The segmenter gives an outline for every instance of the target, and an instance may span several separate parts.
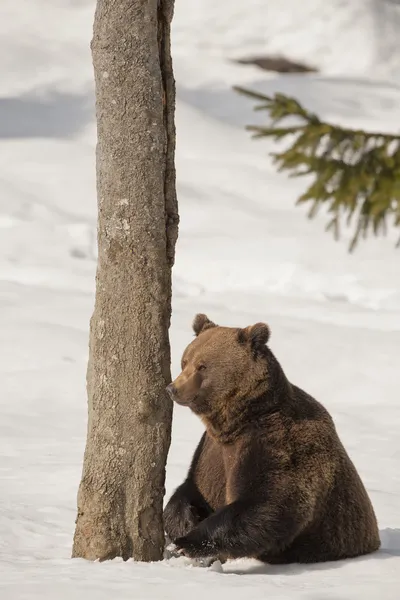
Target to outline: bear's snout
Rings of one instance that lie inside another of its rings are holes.
[[[166,390],[170,398],[176,403],[183,406],[185,406],[188,404],[183,399],[179,397],[178,390],[174,383],[175,382],[171,382],[166,388]]]
[[[173,383],[170,383],[166,388],[166,390],[171,399],[174,400],[176,395],[176,388]]]
[[[184,406],[189,406],[196,395],[196,390],[191,383],[186,380],[182,381],[182,375],[175,380],[166,387],[166,390],[170,398],[177,404]]]

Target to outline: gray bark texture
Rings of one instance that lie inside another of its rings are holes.
[[[91,48],[95,75],[97,128],[98,259],[95,306],[90,326],[89,361],[87,375],[88,407],[88,427],[82,477],[78,494],[78,510],[72,555],[92,560],[119,557],[145,561],[162,559],[164,544],[162,514],[166,460],[170,442],[172,407],[164,389],[170,381],[170,351],[168,333],[171,311],[171,276],[178,225],[174,162],[175,144],[175,88],[170,51],[170,28],[174,0],[98,0]]]

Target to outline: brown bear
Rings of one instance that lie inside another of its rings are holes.
[[[321,404],[287,379],[279,363],[267,345],[270,335],[269,327],[261,322],[243,329],[217,326],[204,315],[197,315],[193,324],[196,337],[183,353],[182,372],[167,389],[175,403],[188,407],[203,420],[206,430],[195,452],[186,480],[176,490],[165,507],[164,522],[167,536],[184,555],[195,558],[215,557],[221,560],[249,557],[273,564],[298,562],[307,563],[338,560],[374,552],[380,547],[379,533],[373,507],[361,480],[338,436],[331,416]]]

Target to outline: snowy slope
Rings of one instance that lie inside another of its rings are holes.
[[[171,562],[154,565],[114,562],[101,565],[69,560],[86,427],[85,376],[89,317],[93,306],[95,247],[94,117],[92,73],[89,48],[94,0],[2,0],[0,12],[0,305],[1,356],[0,443],[0,598],[8,599],[133,598],[225,598],[355,599],[398,598],[400,558],[399,390],[400,302],[399,254],[393,249],[393,238],[368,241],[350,257],[345,239],[337,244],[324,231],[324,216],[310,222],[294,203],[303,183],[277,174],[267,158],[271,145],[250,140],[242,126],[263,117],[252,113],[251,102],[232,93],[230,85],[240,83],[270,92],[278,89],[294,94],[326,118],[351,125],[396,131],[400,118],[400,79],[397,68],[398,10],[394,2],[310,0],[306,3],[272,0],[218,2],[207,0],[176,0],[173,48],[178,91],[177,116],[177,169],[181,224],[174,278],[174,298],[172,328],[173,372],[177,373],[181,351],[191,338],[190,323],[196,311],[206,312],[221,324],[244,326],[265,319],[272,327],[271,345],[291,379],[326,404],[374,502],[381,531],[383,549],[375,556],[339,563],[314,566],[268,567],[247,560],[224,565],[224,574]],[[167,474],[167,495],[182,481],[203,426],[184,409],[176,409]],[[233,63],[230,59],[264,51],[281,51],[295,58],[314,62],[324,71],[316,76],[282,78]]]
[[[399,67],[396,55],[400,16],[400,8],[398,0],[332,0],[325,2],[321,0],[309,0],[302,2],[295,0],[285,0],[284,4],[276,0],[248,0],[244,2],[217,3],[213,0],[178,0],[174,28],[176,53],[186,57],[191,55],[202,64],[208,63],[208,71],[218,80],[222,79],[218,64],[212,66],[212,59],[231,60],[262,52],[281,53],[296,60],[300,59],[323,70],[325,74],[359,76],[373,73],[376,78],[399,76]]]

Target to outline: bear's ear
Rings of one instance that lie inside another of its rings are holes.
[[[255,325],[247,327],[247,328],[241,331],[242,335],[240,336],[243,341],[249,341],[253,348],[260,348],[265,345],[269,341],[270,337],[270,330],[268,325],[264,323],[256,323]]]
[[[210,328],[216,327],[216,324],[211,321],[205,314],[197,314],[194,319],[192,326],[194,331],[196,335],[197,336],[204,331]]]

